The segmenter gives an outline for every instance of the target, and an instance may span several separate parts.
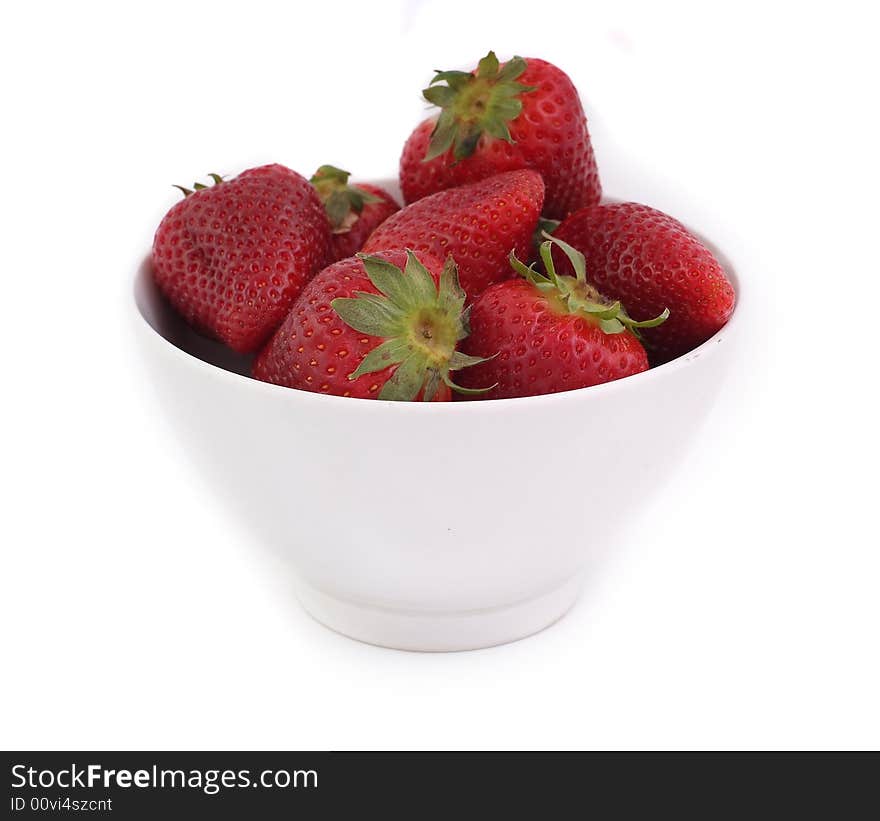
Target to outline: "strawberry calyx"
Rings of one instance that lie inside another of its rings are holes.
[[[657,327],[671,315],[667,307],[656,318],[640,321],[632,319],[619,301],[606,299],[586,277],[585,256],[567,243],[550,235],[547,231],[541,231],[545,241],[540,245],[539,252],[544,268],[544,274],[522,263],[511,250],[509,261],[514,270],[537,288],[552,298],[555,306],[566,312],[580,315],[599,326],[606,334],[616,334],[628,330],[638,337],[639,329]],[[553,244],[557,246],[565,253],[575,273],[575,277],[557,274],[552,255]]]
[[[438,285],[413,252],[407,249],[407,262],[403,270],[378,256],[359,254],[369,279],[380,293],[357,292],[355,297],[333,299],[331,306],[340,318],[355,331],[385,339],[368,353],[348,378],[353,381],[362,375],[398,366],[379,392],[378,399],[411,402],[421,393],[423,401],[431,401],[442,383],[461,394],[482,393],[489,389],[468,389],[454,384],[450,373],[483,362],[484,358],[469,356],[455,349],[457,344],[468,335],[466,296],[460,285],[457,266],[451,256],[446,261]]]
[[[532,243],[535,250],[539,250],[541,244],[544,240],[544,237],[553,233],[561,224],[561,220],[556,220],[541,216],[538,220],[537,225],[532,238]]]
[[[369,203],[381,202],[380,198],[356,186],[347,184],[351,173],[330,165],[322,165],[309,180],[316,190],[324,205],[334,233],[338,234],[348,232],[361,214],[365,205]]]
[[[176,184],[172,186],[176,188],[182,192],[185,198],[201,190],[208,188],[209,186],[199,182],[194,182],[192,190]],[[213,185],[217,185],[223,182],[223,177],[215,173],[211,173],[207,175],[213,180]]]
[[[528,66],[523,58],[515,56],[501,67],[494,52],[490,51],[479,63],[475,72],[453,71],[437,71],[429,86],[422,93],[426,100],[440,108],[441,112],[431,136],[429,146],[424,161],[429,161],[452,149],[455,161],[466,158],[473,153],[481,136],[486,133],[493,137],[514,143],[507,124],[519,116],[522,109],[521,94],[533,92],[536,88],[516,82]]]

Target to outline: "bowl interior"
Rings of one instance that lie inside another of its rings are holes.
[[[220,342],[206,338],[192,329],[172,307],[159,290],[153,278],[150,257],[142,262],[137,274],[134,293],[136,306],[141,316],[154,331],[172,345],[202,361],[231,372],[249,377],[254,356],[237,353]]]
[[[219,342],[206,338],[193,330],[174,310],[158,289],[153,279],[149,255],[141,264],[136,276],[134,291],[135,303],[139,314],[158,335],[180,350],[204,362],[230,372],[250,378],[254,355],[238,354]],[[737,300],[734,310],[727,324],[716,335],[693,351],[650,371],[665,369],[677,363],[697,358],[701,349],[711,344],[730,332],[738,319],[741,309],[742,294],[739,280],[729,259],[711,242],[697,232],[693,232],[714,254],[724,268],[735,289]],[[396,180],[384,179],[371,182],[385,188],[400,201],[399,187]],[[616,202],[621,200],[613,198],[603,198],[603,202]]]

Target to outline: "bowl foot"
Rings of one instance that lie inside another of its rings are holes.
[[[572,607],[581,592],[582,576],[576,575],[549,591],[534,597],[509,605],[484,609],[460,611],[433,611],[401,610],[375,606],[337,597],[320,590],[302,580],[298,580],[296,590],[301,604],[314,619],[330,629],[365,643],[401,650],[439,652],[478,649],[511,642],[536,633],[556,622]]]

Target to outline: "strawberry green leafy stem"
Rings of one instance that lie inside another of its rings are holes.
[[[462,394],[478,394],[492,389],[467,389],[455,384],[449,373],[486,361],[484,358],[469,356],[455,350],[457,344],[468,335],[466,296],[459,283],[457,266],[452,258],[448,258],[441,274],[438,288],[429,272],[412,251],[407,250],[407,261],[404,270],[379,257],[359,254],[371,282],[380,293],[357,292],[355,297],[333,299],[331,306],[343,321],[357,331],[386,340],[368,353],[348,378],[354,380],[363,375],[398,365],[377,396],[383,400],[412,401],[422,392],[423,401],[432,401],[441,383]]]
[[[185,198],[198,191],[208,188],[209,186],[199,182],[194,182],[192,190],[179,185],[172,185],[182,192]],[[223,182],[223,177],[215,173],[211,173],[207,175],[213,180],[213,184],[216,185]]]
[[[545,240],[539,250],[545,273],[540,272],[518,260],[512,250],[508,259],[514,270],[541,291],[555,296],[568,312],[580,314],[599,324],[600,328],[607,334],[616,334],[628,330],[638,337],[638,329],[656,327],[663,323],[670,315],[667,307],[655,318],[642,321],[632,320],[619,301],[610,301],[603,297],[595,287],[587,281],[585,259],[583,255],[569,244],[542,231]],[[557,274],[551,248],[555,244],[564,252],[575,272],[574,277]]]
[[[450,71],[437,71],[429,86],[422,93],[426,100],[440,108],[441,112],[431,136],[429,146],[424,161],[429,161],[452,149],[455,162],[472,155],[483,132],[513,144],[508,124],[519,116],[522,110],[521,94],[535,91],[536,87],[526,86],[516,81],[526,70],[527,64],[523,58],[515,56],[501,67],[494,52],[490,51],[479,63],[476,72]]]
[[[310,179],[324,205],[334,233],[345,233],[349,231],[366,204],[381,202],[380,198],[356,186],[347,184],[351,173],[330,165],[322,165]]]
[[[548,218],[541,216],[538,220],[536,228],[533,234],[532,242],[535,249],[539,249],[541,243],[546,235],[552,234],[560,225],[561,221]]]

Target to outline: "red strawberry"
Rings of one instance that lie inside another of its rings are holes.
[[[317,193],[304,177],[280,165],[268,165],[243,172],[230,182],[213,175],[216,184],[210,188],[197,184],[194,192],[184,188],[185,199],[174,206],[162,220],[155,235],[152,256],[155,281],[174,307],[191,325],[242,353],[256,350],[284,318],[305,283],[326,263],[330,240],[330,226]]]
[[[442,258],[451,253],[459,267],[462,286],[472,299],[492,283],[512,276],[506,258],[512,248],[522,256],[528,253],[543,201],[544,187],[540,176],[535,171],[519,170],[497,175],[471,185],[438,193],[420,200],[391,216],[373,232],[364,245],[365,253],[395,247],[409,247],[415,251],[432,253]]]
[[[572,245],[584,254],[588,273],[598,288],[611,297],[622,300],[636,319],[651,317],[666,306],[670,311],[670,319],[660,327],[646,331],[644,339],[653,364],[660,364],[687,352],[708,339],[726,323],[734,308],[735,292],[722,267],[712,253],[677,220],[655,209],[635,203],[599,205],[573,214],[554,232],[554,236]],[[570,270],[564,262],[559,270]]]
[[[632,330],[657,325],[665,320],[667,312],[647,322],[633,322],[618,302],[607,301],[586,279],[583,256],[566,244],[552,238],[542,244],[540,251],[547,273],[546,277],[525,266],[511,253],[511,265],[525,278],[501,282],[489,288],[477,299],[470,313],[470,335],[462,347],[468,354],[485,361],[462,374],[461,381],[466,387],[496,383],[495,389],[476,398],[508,398],[540,395],[596,385],[640,372],[648,368],[647,354]],[[575,278],[556,274],[551,254],[553,242],[565,252],[576,272]]]
[[[316,189],[325,207],[333,231],[330,262],[350,257],[360,250],[370,233],[388,217],[400,209],[399,205],[389,193],[380,187],[366,183],[348,184],[350,173],[329,165],[320,166],[310,181]]]
[[[601,187],[584,111],[578,93],[568,76],[556,66],[539,59],[515,57],[500,66],[494,52],[489,52],[473,73],[457,71],[438,72],[423,94],[428,101],[442,108],[439,117],[422,122],[406,142],[400,162],[400,181],[405,202],[410,203],[441,190],[469,183],[503,171],[530,167],[542,174],[546,187],[545,215],[559,220],[574,210],[600,202]]]
[[[393,250],[341,260],[324,269],[306,286],[288,316],[256,360],[252,373],[257,379],[299,389],[351,397],[402,400],[448,401],[453,383],[449,373],[480,361],[455,350],[466,334],[464,314],[465,295],[460,286],[454,261],[450,257],[444,267],[435,257],[422,253],[419,260],[411,251]]]

